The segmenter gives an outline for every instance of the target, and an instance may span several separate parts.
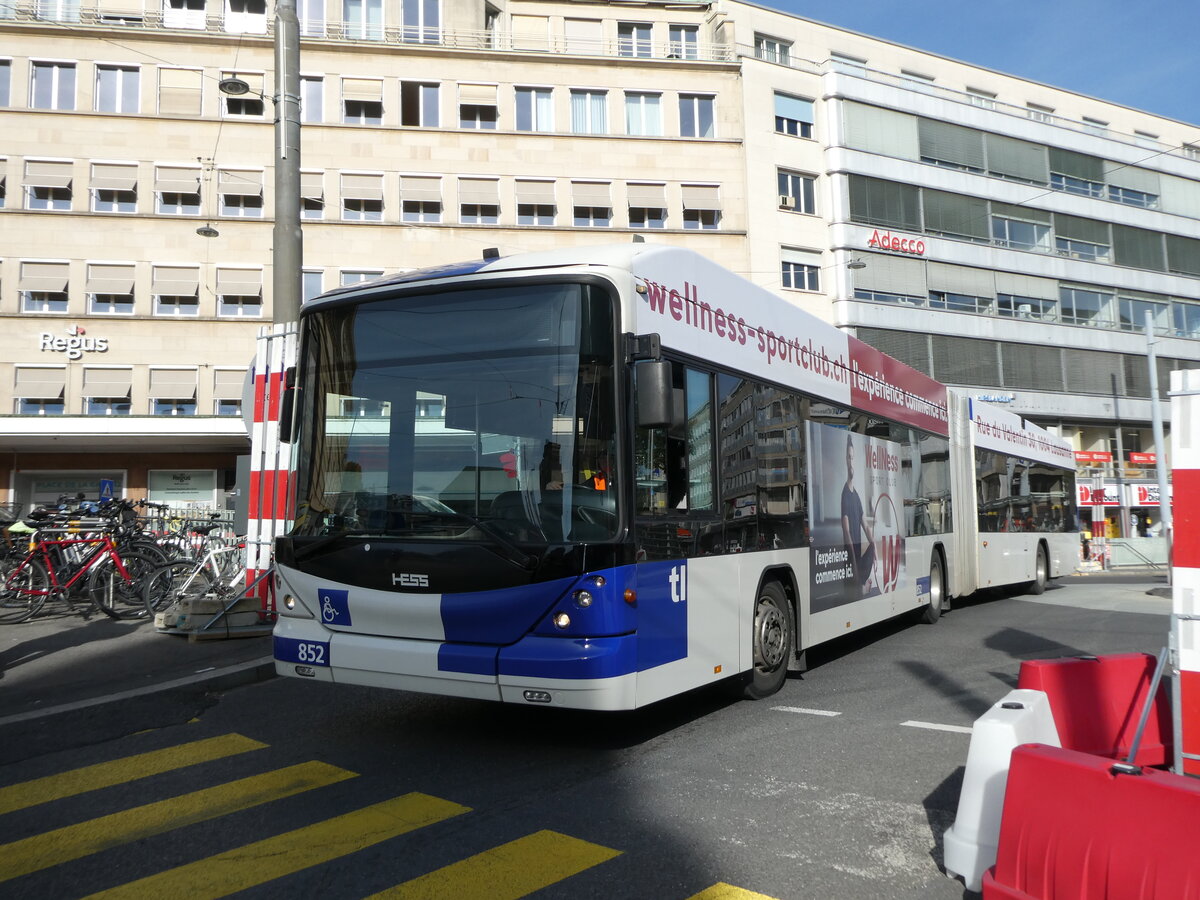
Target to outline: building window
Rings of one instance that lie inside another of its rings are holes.
[[[88,293],[88,310],[89,314],[106,315],[131,315],[134,311],[134,297],[132,293],[113,294],[105,293]]]
[[[343,31],[346,38],[361,40],[383,40],[383,0],[343,0]]]
[[[296,10],[299,21],[300,35],[314,37],[325,37],[325,0],[298,0]]]
[[[72,191],[71,187],[28,186],[26,208],[32,210],[47,210],[70,211],[72,204]]]
[[[518,131],[549,132],[553,130],[552,90],[548,88],[517,87],[515,91],[516,111],[516,127]]]
[[[783,248],[781,255],[781,284],[783,288],[815,292],[820,291],[820,255],[814,253]]]
[[[683,213],[683,228],[691,230],[715,230],[719,228],[721,215],[719,210],[707,210],[685,209]]]
[[[815,214],[815,178],[786,170],[778,168],[777,173],[779,207],[789,211],[810,214]]]
[[[1056,321],[1058,304],[1055,300],[1029,297],[1000,293],[997,298],[997,315],[1004,317],[1043,321]]]
[[[302,302],[308,302],[323,293],[323,271],[319,270],[309,270],[305,269],[302,274]]]
[[[1010,249],[1033,250],[1048,252],[1050,248],[1050,227],[1046,224],[1019,220],[993,215],[991,220],[992,224],[992,236],[995,243]]]
[[[1028,116],[1031,120],[1047,123],[1053,123],[1055,119],[1054,110],[1053,108],[1030,102],[1026,106]]]
[[[225,20],[224,25],[227,33],[265,34],[267,30],[266,23],[266,0],[226,0]]]
[[[668,31],[669,36],[668,53],[669,58],[694,60],[698,58],[698,41],[699,27],[694,25],[670,25]]]
[[[690,230],[715,230],[719,228],[721,219],[721,206],[718,187],[709,185],[686,185],[682,185],[683,202],[683,228]]]
[[[1113,318],[1111,310],[1113,295],[1092,290],[1059,286],[1062,321],[1067,324],[1082,325],[1094,327],[1111,327]]]
[[[265,79],[263,74],[228,71],[224,71],[221,75],[222,79],[237,79],[249,85],[249,93],[239,95],[221,94],[222,112],[226,118],[261,118],[265,113],[264,90]]]
[[[163,192],[159,193],[158,213],[168,215],[198,215],[200,210],[200,196],[198,192],[194,193]]]
[[[96,67],[96,81],[94,95],[94,110],[103,112],[124,113],[137,114],[140,108],[140,71],[138,67],[100,65]]]
[[[222,317],[251,318],[259,318],[262,314],[262,299],[260,295],[229,295],[223,294],[219,296],[218,309],[218,315]]]
[[[1166,300],[1154,300],[1142,298],[1118,297],[1118,328],[1122,330],[1142,333],[1145,329],[1146,314],[1150,313],[1152,317],[1152,328],[1156,333],[1165,332],[1168,328],[1170,305]]]
[[[791,43],[780,39],[760,34],[755,34],[754,39],[755,54],[756,58],[770,62],[786,65],[790,65],[790,57]]]
[[[75,109],[75,91],[76,67],[74,63],[33,62],[29,106],[34,109],[71,110]]]
[[[263,197],[259,195],[231,194],[222,194],[220,215],[228,217],[250,217],[257,218],[263,215]]]
[[[442,205],[440,201],[406,200],[402,202],[402,220],[406,222],[425,223],[440,223],[442,219]]]
[[[241,414],[242,407],[242,403],[240,399],[218,398],[214,400],[214,414],[218,416],[237,416]]]
[[[498,116],[497,85],[459,84],[459,124],[461,128],[476,130],[493,130],[497,128]]]
[[[405,126],[430,127],[438,127],[440,123],[439,108],[440,86],[435,83],[401,82],[401,124]]]
[[[22,312],[31,313],[66,313],[68,309],[68,302],[69,296],[67,291],[26,290],[21,292],[22,302]]]
[[[1056,237],[1055,242],[1056,251],[1059,255],[1077,259],[1098,262],[1111,262],[1110,246],[1066,237]]]
[[[131,414],[131,402],[127,396],[118,398],[108,398],[90,397],[86,398],[85,413],[94,416],[126,416]]]
[[[154,315],[159,316],[192,317],[198,316],[199,310],[199,304],[198,297],[194,295],[156,295],[154,299]]]
[[[158,71],[158,110],[161,115],[169,115],[194,117],[200,115],[201,111],[203,91],[203,70],[160,67]]]
[[[136,213],[137,196],[136,190],[121,190],[97,189],[93,192],[93,212],[122,213]]]
[[[303,197],[301,200],[301,217],[306,220],[319,220],[324,218],[325,204],[323,197]]]
[[[661,229],[666,227],[666,209],[661,207],[642,207],[630,206],[629,211],[629,227],[643,229]]]
[[[1086,116],[1082,116],[1081,120],[1084,125],[1084,130],[1092,134],[1100,136],[1105,136],[1109,127],[1109,123],[1105,121]]]
[[[1200,304],[1190,304],[1176,301],[1172,304],[1173,310],[1173,325],[1176,336],[1188,338],[1200,338]]]
[[[11,60],[0,60],[0,107],[9,107],[11,100]]]
[[[975,88],[967,87],[966,92],[972,105],[982,108],[989,109],[995,109],[997,95],[993,92]]]
[[[342,287],[373,280],[382,276],[384,270],[341,270],[339,278]]]
[[[1103,198],[1105,194],[1105,187],[1103,183],[1057,173],[1050,173],[1050,185],[1052,189],[1088,197]]]
[[[499,217],[499,205],[493,204],[463,203],[460,208],[460,223],[465,224],[497,224]]]
[[[300,106],[301,122],[306,123],[321,123],[324,119],[324,79],[318,76],[300,76]]]
[[[518,225],[534,225],[549,226],[555,224],[556,210],[555,204],[518,203],[517,208]]]
[[[930,291],[928,307],[954,312],[981,314],[993,314],[994,302],[992,298],[945,291]]]
[[[36,399],[30,398],[17,398],[15,404],[15,411],[17,415],[31,416],[36,415],[64,415],[65,405],[62,397],[57,398]]]
[[[611,223],[611,207],[574,206],[573,211],[573,225],[577,227],[609,227]]]
[[[652,46],[651,39],[652,29],[650,24],[621,22],[618,25],[618,55],[625,57],[631,57],[648,58],[652,56]]]
[[[206,23],[205,0],[164,0],[163,9],[163,27],[170,28],[205,29]]]
[[[1113,201],[1128,205],[1146,208],[1157,208],[1159,204],[1159,196],[1151,193],[1112,185],[1108,185],[1108,198]]]
[[[195,399],[156,399],[152,400],[151,414],[157,416],[193,416],[197,414],[197,407]]]
[[[375,222],[382,221],[383,213],[383,203],[382,199],[348,197],[343,199],[342,219],[346,221],[364,221]]]
[[[683,94],[679,95],[680,135],[684,137],[703,137],[710,138],[715,136],[714,123],[714,107],[715,99],[712,95]]]
[[[377,125],[382,123],[382,102],[365,100],[344,100],[344,123],[350,124]]]
[[[402,0],[402,8],[403,38],[404,42],[435,43],[440,42],[440,4],[429,0]]]
[[[776,91],[774,95],[775,117],[775,132],[805,138],[811,138],[814,114],[813,101],[785,94]]]
[[[625,94],[625,106],[626,134],[638,136],[662,136],[661,93],[627,92]]]
[[[607,91],[571,90],[570,95],[571,122],[572,132],[576,134],[607,134]]]

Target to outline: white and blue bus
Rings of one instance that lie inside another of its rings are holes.
[[[291,421],[281,426],[294,442],[296,514],[292,530],[275,544],[279,615],[273,647],[281,675],[475,698],[596,710],[628,710],[722,680],[759,699],[777,691],[811,646],[894,616],[936,622],[952,598],[986,585],[1026,583],[1036,590],[1075,565],[1078,553],[1072,456],[1066,443],[1002,410],[985,408],[692,252],[642,243],[505,257],[423,270],[331,291],[303,308]]]

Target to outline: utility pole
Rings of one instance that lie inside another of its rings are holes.
[[[1167,560],[1171,559],[1170,551],[1172,512],[1167,483],[1163,426],[1159,395],[1154,332],[1152,311],[1147,310],[1145,314],[1145,331],[1147,343],[1147,354],[1149,370],[1149,381],[1152,410],[1152,425],[1156,464],[1156,473],[1159,493],[1160,533],[1167,542]],[[1170,580],[1170,571],[1168,567],[1168,580]]]
[[[272,260],[273,264],[273,322],[278,323],[295,322],[299,317],[302,295],[303,245],[300,210],[300,128],[299,27],[295,0],[276,0],[274,29],[275,71],[275,137],[274,222]]]

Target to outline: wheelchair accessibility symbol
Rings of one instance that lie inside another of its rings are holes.
[[[321,589],[318,593],[322,622],[327,625],[352,626],[352,621],[348,601],[348,590]]]

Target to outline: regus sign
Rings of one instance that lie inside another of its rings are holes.
[[[40,350],[44,351],[65,353],[68,359],[80,359],[85,352],[106,352],[108,348],[108,338],[92,338],[84,337],[85,330],[77,326],[71,326],[67,331],[67,337],[58,336],[45,332],[40,333]]]

